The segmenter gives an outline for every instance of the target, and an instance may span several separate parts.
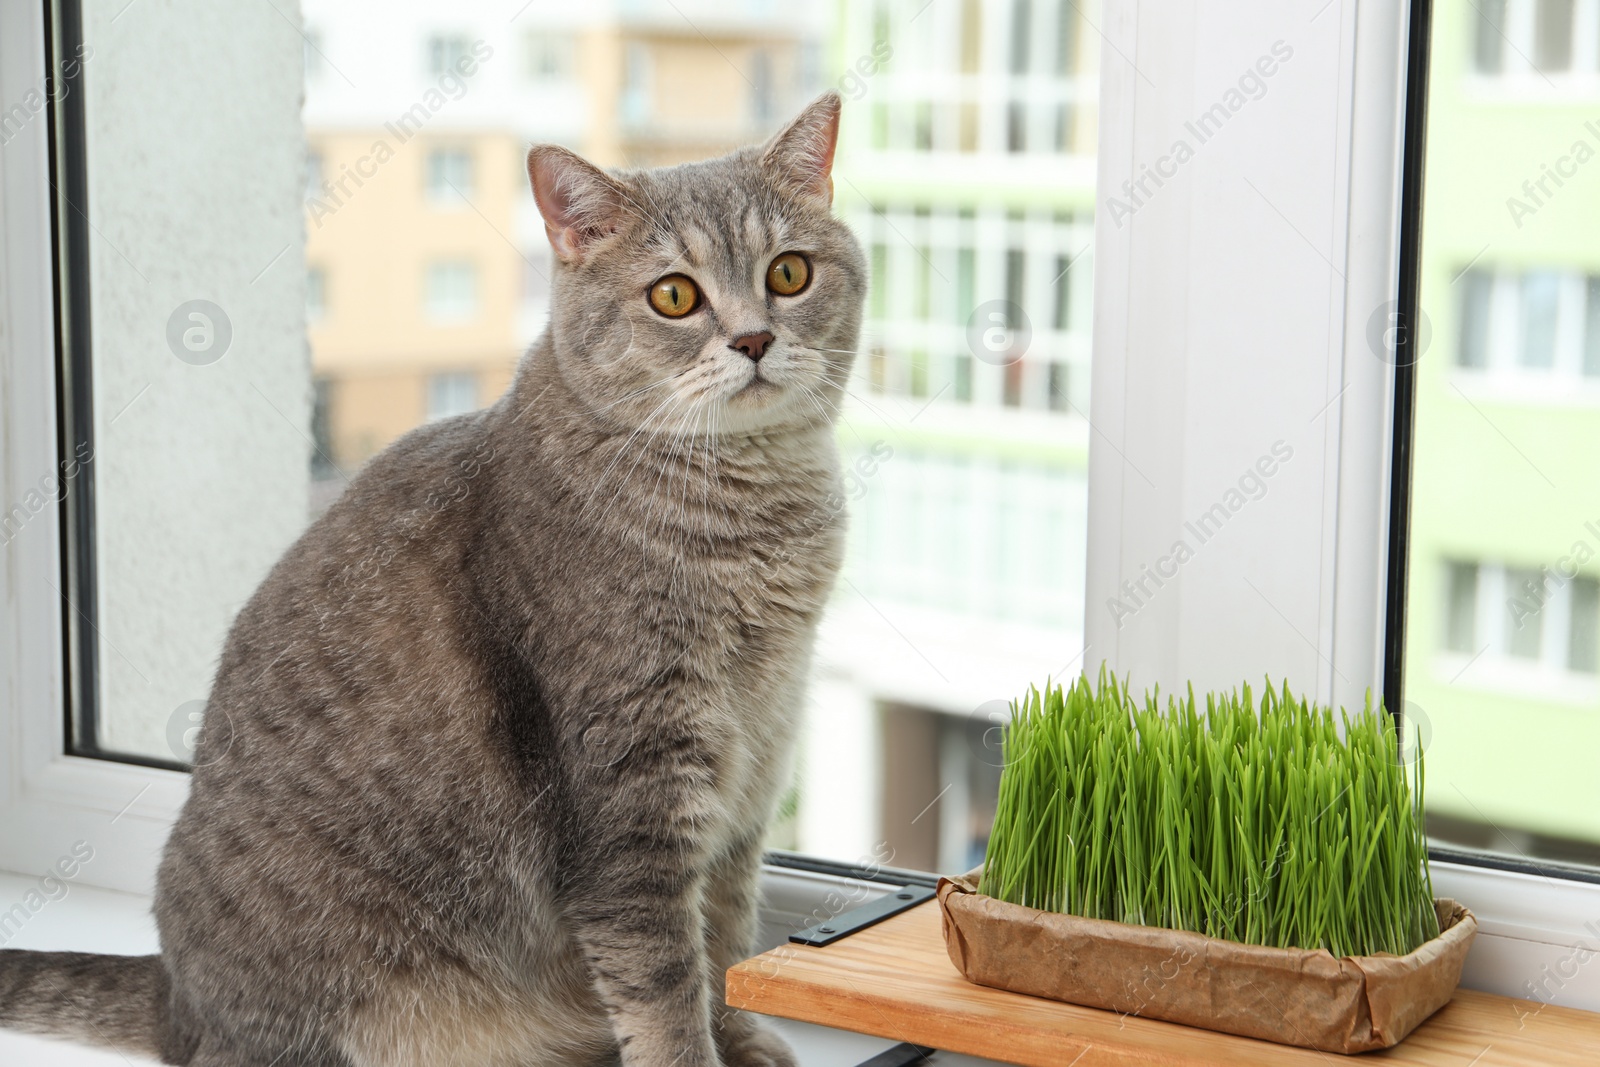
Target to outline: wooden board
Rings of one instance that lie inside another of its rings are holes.
[[[965,981],[949,961],[941,935],[937,902],[929,902],[823,949],[787,944],[731,968],[727,975],[727,1004],[739,1008],[1032,1067],[1103,1067],[1111,1065],[1290,1067],[1370,1062],[1421,1067],[1591,1067],[1600,1062],[1600,1014],[1464,990],[1395,1049],[1349,1057],[1289,1047],[976,986]]]

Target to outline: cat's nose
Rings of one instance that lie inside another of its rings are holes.
[[[755,333],[747,334],[734,339],[728,347],[742,352],[750,359],[757,362],[761,360],[770,344],[774,339],[774,335],[766,330]]]

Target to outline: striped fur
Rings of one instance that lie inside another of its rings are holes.
[[[768,146],[672,169],[603,175],[560,150],[535,149],[534,178],[566,189],[582,228],[563,228],[561,205],[545,204],[559,252],[551,324],[493,408],[420,428],[378,456],[280,561],[238,617],[225,646],[201,735],[191,793],[163,856],[156,905],[163,955],[133,961],[18,953],[0,954],[0,1023],[117,1045],[200,1067],[549,1067],[621,1061],[627,1067],[778,1067],[795,1063],[785,1046],[746,1016],[721,1009],[721,972],[751,948],[760,845],[790,768],[814,628],[841,559],[834,421],[857,338],[867,271],[855,240],[829,210],[826,186],[839,100],[829,93]],[[696,279],[708,305],[681,320],[664,319],[645,303],[650,282],[673,271]],[[809,288],[787,299],[765,291],[766,264],[782,251],[803,250],[815,268]],[[758,368],[727,343],[755,327],[777,336]]]

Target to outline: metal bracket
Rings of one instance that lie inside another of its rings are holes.
[[[858,1067],[907,1067],[927,1061],[935,1052],[933,1048],[902,1043],[874,1056],[858,1065]]]
[[[816,947],[824,947],[934,898],[937,892],[933,886],[907,885],[880,898],[790,935],[789,942]]]

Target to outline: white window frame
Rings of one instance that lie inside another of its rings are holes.
[[[66,705],[62,627],[60,515],[54,503],[37,514],[7,548],[0,572],[0,868],[27,873],[46,870],[78,840],[93,841],[97,859],[84,868],[82,882],[144,894],[153,888],[155,861],[188,790],[187,774],[64,755],[63,709]],[[0,392],[0,496],[7,510],[57,462],[54,304],[46,116],[42,111],[0,153]],[[45,77],[44,16],[42,4],[0,4],[0,98],[9,106]]]
[[[1391,368],[1367,350],[1367,324],[1395,292],[1401,104],[1405,83],[1404,13],[1386,0],[1332,0],[1310,25],[1311,6],[1247,0],[1180,9],[1152,0],[1104,0],[1099,188],[1112,191],[1169,148],[1176,128],[1210,103],[1258,52],[1293,32],[1298,62],[1186,166],[1183,176],[1119,229],[1101,203],[1096,252],[1087,640],[1090,654],[1132,674],[1135,682],[1228,684],[1266,669],[1324,698],[1355,704],[1381,677]],[[47,508],[5,552],[0,590],[0,869],[43,871],[80,838],[98,843],[83,883],[149,894],[159,852],[189,786],[185,774],[63,755],[62,602],[57,514]],[[0,506],[7,507],[57,460],[51,244],[45,125],[37,119],[0,154]],[[1434,868],[1436,888],[1471,901],[1483,925],[1467,971],[1467,985],[1515,995],[1596,938],[1582,923],[1600,916],[1600,885],[1439,861]],[[1188,514],[1209,504],[1280,433],[1304,442],[1295,466],[1279,473],[1257,521],[1236,523],[1188,564],[1120,631],[1103,606],[1123,577],[1167,552]],[[0,101],[16,100],[44,76],[42,5],[0,4]],[[1589,967],[1540,998],[1600,1010],[1600,969]],[[1227,219],[1237,223],[1221,242],[1208,240]],[[1261,578],[1253,590],[1237,580],[1240,572]]]
[[[1104,3],[1091,417],[1087,660],[1106,659],[1140,686],[1227,686],[1268,672],[1324,699],[1360,708],[1367,689],[1382,693],[1389,470],[1392,442],[1392,366],[1369,349],[1369,328],[1396,294],[1408,12],[1386,0],[1333,0],[1325,7],[1246,0],[1176,9],[1157,0],[1108,0]],[[1536,999],[1600,1010],[1600,968],[1583,968],[1566,978],[1576,947],[1600,941],[1582,922],[1600,920],[1600,885],[1436,860],[1435,889],[1470,901],[1482,924],[1464,980],[1472,987],[1526,998],[1545,965],[1564,977]],[[1105,606],[1122,581],[1169,553],[1191,515],[1205,510],[1279,436],[1296,447],[1249,522],[1239,517],[1199,550],[1121,630]],[[1120,228],[1109,214],[1106,196],[1170,150],[1185,121],[1211,106],[1246,66],[1280,37],[1295,48],[1263,98],[1247,105]]]

